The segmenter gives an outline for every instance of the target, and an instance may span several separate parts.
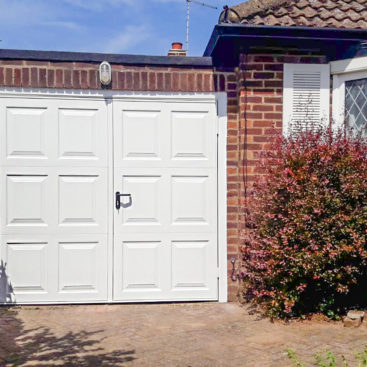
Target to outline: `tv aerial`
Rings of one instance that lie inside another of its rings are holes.
[[[190,4],[193,3],[206,7],[214,9],[218,9],[217,7],[206,3],[194,0],[186,0],[187,6],[187,10],[186,29],[186,50],[188,53],[189,47],[189,38],[190,20]]]

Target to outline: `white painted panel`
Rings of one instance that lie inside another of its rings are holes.
[[[207,111],[203,112],[198,112],[184,111],[180,112],[172,111],[171,116],[172,132],[171,149],[172,159],[179,160],[209,160],[209,141],[211,137],[210,135],[208,113]]]
[[[87,243],[60,243],[59,246],[59,292],[97,292],[97,278],[98,260],[97,247],[101,245],[97,242]]]
[[[47,108],[39,108],[25,107],[21,108],[17,107],[8,107],[6,110],[6,135],[7,157],[10,158],[24,158],[22,159],[33,158],[43,159],[47,158],[46,147],[46,133],[45,129],[46,119],[45,119]]]
[[[97,184],[99,177],[97,176],[83,176],[59,176],[59,224],[64,225],[76,225],[80,226],[91,225],[97,225],[98,222],[97,217],[97,201],[98,189]]]
[[[107,151],[108,147],[107,124],[107,108],[105,102],[100,100],[43,98],[33,98],[1,98],[0,105],[0,114],[2,123],[0,125],[0,163],[11,167],[18,166],[48,167],[61,166],[102,166],[107,167]]]
[[[162,193],[162,175],[151,176],[149,175],[135,176],[131,175],[127,176],[122,176],[122,193],[127,193],[131,194],[131,198],[121,198],[122,207],[121,214],[123,225],[128,226],[144,225],[145,226],[157,226],[162,225],[161,201],[163,200]]]
[[[59,116],[59,157],[65,159],[97,159],[97,110],[62,108],[58,110]]]
[[[8,175],[6,184],[7,188],[6,193],[7,197],[6,212],[8,226],[48,226],[47,209],[46,185],[48,178],[46,175],[42,176],[28,175]]]
[[[122,134],[121,138],[123,150],[123,159],[128,160],[134,160],[141,159],[145,160],[160,159],[160,135],[159,137],[160,129],[160,111],[149,111],[139,110],[135,111],[125,110],[122,113]]]
[[[147,290],[151,291],[153,289],[160,290],[161,284],[160,270],[163,265],[161,255],[162,242],[142,242],[136,241],[134,242],[124,242],[121,244],[122,248],[122,270],[123,268],[122,278],[123,290]]]
[[[172,241],[172,286],[174,289],[191,288],[204,288],[208,289],[209,287],[207,276],[208,276],[208,263],[209,241],[197,240],[199,241]]]
[[[172,176],[172,224],[191,224],[204,225],[209,223],[209,211],[212,210],[208,196],[208,176]]]
[[[115,236],[114,258],[114,290],[113,295],[115,301],[161,300],[170,299],[167,291],[169,287],[169,279],[166,264],[169,263],[169,248],[165,239],[161,234],[142,234],[138,235],[129,233],[122,237]]]
[[[46,249],[47,243],[7,243],[7,252],[8,274],[15,297],[20,294],[25,293],[46,293],[47,289],[47,280]]]

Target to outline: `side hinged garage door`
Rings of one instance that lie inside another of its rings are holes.
[[[104,99],[101,95],[97,97],[16,94],[0,97],[0,145],[1,163],[0,202],[0,303],[125,302],[141,301],[218,300],[217,181],[217,118],[214,98],[164,97],[121,97]]]
[[[114,300],[217,300],[217,124],[215,102],[157,102],[114,102],[114,170],[115,192],[129,196],[121,196],[121,209],[115,209],[114,276]]]
[[[107,111],[105,102],[101,100],[42,98],[21,98],[0,98],[1,200],[1,238],[0,253],[2,264],[2,302],[32,303],[47,302],[82,302],[107,300],[107,203],[108,197],[107,174]]]

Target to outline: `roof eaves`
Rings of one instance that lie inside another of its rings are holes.
[[[298,44],[302,45],[308,42],[312,45],[316,40],[318,43],[330,41],[334,43],[339,42],[342,49],[344,43],[347,49],[353,44],[357,45],[367,40],[367,30],[357,29],[327,28],[317,28],[293,26],[272,26],[260,25],[238,24],[217,24],[214,29],[203,56],[212,56],[215,63],[219,56],[217,49],[222,47],[223,43],[228,43],[232,40],[236,39],[241,41],[241,47],[248,48],[256,42],[257,45],[265,44],[270,41],[276,42],[280,45],[288,43],[293,40]],[[232,47],[231,50],[233,54],[237,51]]]

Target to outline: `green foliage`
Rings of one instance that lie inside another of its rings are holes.
[[[294,366],[299,367],[305,367],[305,365],[299,361],[297,356],[295,352],[293,350],[289,349],[287,349],[286,352],[288,357],[292,362]]]
[[[271,151],[261,160],[260,169],[265,173],[255,184],[248,201],[247,232],[243,248],[245,296],[263,305],[270,317],[305,317],[311,313],[322,313],[331,318],[337,318],[349,308],[357,308],[367,305],[367,148],[365,139],[354,137],[347,137],[342,133],[337,134],[321,130],[317,132],[304,132],[288,139],[280,138],[274,144]]]
[[[352,365],[348,364],[345,357],[342,354],[339,358],[334,354],[327,350],[323,353],[315,355],[316,365],[320,367],[363,367],[367,366],[367,347],[365,347],[364,351],[355,355],[355,359],[357,364]],[[292,350],[288,349],[286,352],[288,357],[292,362],[293,365],[297,367],[307,367],[304,363],[300,362],[296,353]]]

